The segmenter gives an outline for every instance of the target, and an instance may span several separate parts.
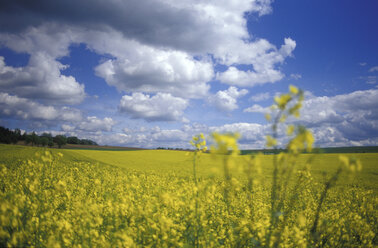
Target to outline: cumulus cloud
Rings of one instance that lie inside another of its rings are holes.
[[[253,70],[239,70],[236,66],[231,66],[224,72],[217,73],[217,79],[223,83],[245,87],[252,87],[256,85],[268,83],[273,83],[282,79],[284,75],[281,71],[275,68],[275,64],[280,64],[284,61],[286,57],[291,56],[292,51],[296,48],[296,42],[289,38],[285,38],[285,42],[279,50],[266,41],[262,42],[257,42],[249,45],[244,51],[246,54],[251,53],[245,58],[241,58],[237,61],[245,61],[246,64],[250,64],[253,66]]]
[[[206,57],[210,56],[214,61],[231,67],[225,72],[218,75],[218,79],[225,83],[249,87],[259,84],[278,81],[284,76],[276,66],[292,53],[296,42],[287,37],[279,50],[265,39],[252,40],[247,29],[245,14],[256,13],[261,16],[271,12],[271,0],[237,1],[172,1],[160,0],[138,1],[134,0],[122,1],[65,1],[56,3],[40,0],[31,5],[24,2],[3,2],[0,6],[0,26],[3,31],[0,35],[0,42],[15,51],[28,53],[34,56],[42,51],[50,57],[49,64],[54,67],[54,79],[69,80],[65,89],[83,96],[83,91],[73,77],[64,77],[59,74],[59,63],[52,60],[69,54],[69,45],[73,43],[85,43],[91,49],[100,54],[110,55],[114,58],[105,61],[96,68],[96,73],[105,79],[108,84],[126,92],[140,91],[150,93],[165,92],[177,96],[189,98],[205,97],[209,87],[206,83],[214,78],[214,64]],[[246,64],[253,67],[253,71],[243,72],[235,68],[236,64]],[[51,68],[45,68],[43,72],[47,74]],[[52,83],[45,86],[59,85],[59,83]],[[80,97],[72,102],[80,102]],[[39,69],[44,69],[41,64]]]
[[[315,96],[308,92],[305,93],[307,99],[302,103],[301,115],[299,119],[289,118],[288,123],[296,123],[304,125],[312,130],[315,136],[317,145],[324,146],[338,146],[361,145],[373,145],[378,139],[378,111],[376,106],[378,106],[378,89],[373,89],[369,90],[359,91],[333,96]],[[247,108],[243,112],[266,113],[270,113],[269,107],[263,107],[257,104]]]
[[[261,105],[255,104],[243,110],[243,112],[258,113],[268,113],[269,111],[269,107],[262,107]]]
[[[124,128],[122,133],[115,133],[107,134],[99,133],[95,133],[90,136],[100,144],[104,144],[119,145],[137,147],[151,148],[162,147],[176,147],[187,148],[190,146],[189,141],[191,138],[190,133],[185,131],[181,129],[160,129],[159,127],[155,127],[149,128],[144,127],[135,129],[131,128]]]
[[[225,132],[237,132],[241,134],[242,138],[239,143],[240,143],[241,148],[264,148],[265,136],[268,126],[254,123],[235,123],[217,126],[209,126],[198,123],[194,123],[192,124],[184,124],[181,128],[171,129],[165,129],[157,127],[138,129],[134,129],[126,128],[126,133],[120,134],[110,135],[106,137],[99,136],[96,140],[100,143],[105,140],[111,144],[119,144],[149,148],[164,147],[183,148],[187,148],[191,149],[192,147],[189,142],[193,136],[203,132],[208,140],[209,144],[211,143],[210,134],[213,132],[227,133]]]
[[[301,124],[311,129],[314,134],[317,146],[325,147],[330,146],[340,146],[375,145],[378,140],[378,112],[376,106],[378,106],[378,89],[370,89],[372,90],[357,91],[347,94],[338,95],[329,97],[327,96],[318,97],[307,93],[308,98],[303,102],[303,106],[301,112],[301,117],[298,119],[289,119],[287,122]],[[255,112],[263,114],[269,112],[269,108],[255,104],[251,107],[244,110],[244,112]],[[267,125],[263,125],[266,134],[270,133]],[[281,133],[285,133],[283,129]]]
[[[79,130],[92,132],[103,131],[111,131],[113,126],[115,125],[115,121],[112,118],[108,117],[103,118],[105,119],[100,119],[95,116],[88,116],[86,119],[78,124],[77,127]]]
[[[223,133],[228,132],[237,132],[241,134],[242,138],[239,143],[241,148],[260,148],[264,147],[266,130],[269,128],[268,126],[254,123],[238,123],[216,126],[208,126],[204,124],[196,123],[185,124],[180,128],[167,129],[158,127],[149,127],[135,128],[125,127],[122,134],[118,132],[107,134],[100,132],[88,134],[89,138],[94,140],[100,144],[107,144],[149,148],[164,147],[192,149],[192,147],[189,142],[193,136],[203,132],[208,140],[209,144],[211,143],[210,134],[213,132],[219,132]]]
[[[214,106],[219,110],[224,111],[232,111],[238,108],[237,101],[238,98],[242,97],[248,93],[248,90],[244,89],[239,90],[235,87],[231,86],[226,90],[222,91],[218,91],[216,94],[209,97],[209,103]]]
[[[366,82],[366,84],[368,84],[373,85],[377,83],[377,76],[374,76],[371,75],[367,76],[361,76],[358,78]]]
[[[270,98],[271,98],[271,96],[269,92],[264,92],[266,93],[261,93],[251,96],[250,99],[251,101],[258,102],[266,100]]]
[[[378,141],[378,113],[376,109],[378,105],[378,89],[358,91],[347,94],[332,96],[326,96],[318,97],[306,92],[307,99],[303,102],[303,106],[300,119],[289,119],[288,122],[302,124],[310,128],[314,134],[317,146],[325,147],[330,146],[369,145],[375,145]],[[165,129],[157,127],[151,128],[144,128],[136,130],[129,129],[125,129],[124,140],[128,144],[136,144],[142,147],[159,147],[157,146],[190,148],[189,141],[193,135],[203,132],[208,137],[214,131],[222,133],[229,132],[236,132],[240,133],[242,138],[239,142],[242,149],[260,149],[265,147],[265,136],[271,133],[271,126],[268,124],[238,122],[216,126],[210,126],[198,123],[185,124],[179,129]],[[264,113],[269,112],[269,109],[256,104],[249,109],[253,112],[259,112]],[[279,125],[279,134],[285,134],[285,126]],[[285,144],[288,141],[283,136],[278,139],[281,144]]]
[[[60,107],[45,105],[39,103],[31,100],[6,93],[0,92],[0,116],[6,117],[10,117],[23,120],[37,121],[40,125],[45,124],[50,125],[55,125],[62,122],[61,127],[62,131],[68,133],[81,133],[83,137],[85,137],[84,132],[112,131],[112,127],[117,123],[112,118],[108,117],[101,119],[95,116],[84,117],[81,111],[77,109],[68,107]]]
[[[61,127],[62,131],[67,132],[71,132],[75,131],[75,127],[67,124],[62,124]]]
[[[374,118],[378,117],[378,111],[376,107],[378,104],[378,89],[370,89],[372,90],[357,91],[347,94],[338,95],[330,97],[325,96],[321,97],[313,97],[304,101],[302,111],[301,120],[305,121],[309,125],[317,125],[323,123],[338,123],[347,122],[356,124],[369,123],[372,121],[377,124]]]
[[[290,78],[294,79],[295,80],[301,79],[303,77],[301,76],[303,75],[299,74],[295,73],[297,74],[290,74]]]
[[[370,67],[369,72],[373,72],[378,71],[378,66],[375,66],[371,68]]]
[[[243,148],[263,148],[265,145],[265,135],[267,135],[269,131],[269,126],[256,123],[233,123],[231,124],[227,124],[220,126],[214,126],[209,128],[211,132],[216,132],[225,133],[229,132],[234,133],[238,133],[242,136],[239,142]]]
[[[112,54],[118,58],[108,60],[96,67],[96,74],[105,79],[108,84],[115,87],[119,90],[127,92],[139,91],[152,93],[159,92],[166,92],[176,96],[188,98],[200,98],[206,96],[209,86],[207,82],[213,78],[213,66],[210,60],[205,58],[201,60],[195,59],[185,52],[164,50],[158,49],[135,42],[124,38],[120,38],[120,42],[116,42],[117,48],[120,52],[114,51]],[[115,38],[117,38],[117,34],[114,34],[109,42],[110,45],[115,43]],[[109,50],[95,44],[94,48],[100,50]]]
[[[26,120],[56,121],[74,121],[81,120],[82,115],[80,110],[66,107],[62,107],[58,108],[51,106],[47,106],[30,100],[6,93],[0,93],[0,114],[4,116],[10,116]]]
[[[257,0],[245,1],[241,0],[197,1],[187,0],[107,1],[71,0],[54,2],[42,0],[37,0],[30,4],[25,1],[0,1],[0,45],[16,51],[30,54],[30,60],[25,67],[17,68],[7,65],[3,62],[0,66],[0,91],[33,104],[37,107],[47,106],[37,103],[44,101],[50,104],[78,104],[85,98],[84,86],[72,76],[62,75],[61,71],[66,67],[58,59],[69,55],[70,44],[85,44],[88,49],[105,57],[95,69],[96,75],[103,78],[107,84],[125,93],[118,106],[119,111],[135,119],[140,118],[149,121],[185,121],[183,114],[191,98],[202,98],[207,99],[211,81],[215,78],[223,83],[244,87],[252,87],[259,84],[272,83],[280,80],[285,76],[279,67],[292,54],[296,44],[292,38],[286,38],[281,46],[272,44],[268,40],[255,38],[248,33],[246,16],[251,14],[264,15],[271,13],[272,0]],[[188,135],[195,134],[204,129],[209,130],[214,127],[185,124],[182,129],[167,130],[159,129],[108,134],[101,133],[111,131],[115,121],[110,118],[82,117],[69,124],[65,123],[61,126],[63,131],[74,133],[86,133],[92,138],[102,144],[157,144],[157,142],[175,142],[179,139],[179,144],[188,145]],[[230,111],[237,108],[237,99],[248,92],[231,87],[227,90],[220,91],[211,97],[214,105],[223,110]],[[219,64],[224,65],[227,71],[214,74],[214,68]],[[250,130],[258,129],[246,124],[237,124]],[[63,108],[54,106],[53,108],[63,114]],[[250,66],[248,71],[240,70],[245,66]],[[9,112],[18,115],[13,107]],[[27,118],[36,118],[30,112]]]
[[[182,118],[183,112],[188,105],[188,100],[179,97],[175,97],[168,93],[158,93],[153,96],[147,94],[139,93],[134,93],[130,96],[128,95],[124,95],[121,100],[119,106],[119,111],[127,114],[132,118],[139,118],[144,119],[148,121],[177,121]]]
[[[186,141],[190,140],[190,136],[188,134],[181,130],[175,129],[171,129],[173,130],[160,130],[156,132],[153,133],[151,137],[156,142],[168,142],[166,141],[175,142]]]
[[[60,72],[68,67],[55,59],[69,54],[69,46],[72,42],[74,38],[73,32],[69,29],[60,27],[55,24],[47,24],[40,27],[28,27],[23,32],[17,33],[0,33],[0,44],[13,50],[19,53],[26,53],[30,54],[30,58],[26,67],[12,67],[5,64],[4,57],[0,56],[0,90],[9,93],[35,100],[41,100],[53,104],[76,104],[82,102],[85,96],[84,85],[77,82],[74,77],[62,75]]]
[[[0,56],[0,91],[12,94],[16,94],[21,97],[32,99],[39,99],[52,104],[72,104],[79,103],[85,98],[84,85],[80,84],[71,76],[67,76],[61,75],[60,71],[66,67],[49,56],[42,54],[34,54],[30,57],[30,61],[26,67],[15,67],[7,66],[4,61],[4,57]]]

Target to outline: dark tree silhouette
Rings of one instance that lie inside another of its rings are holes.
[[[58,146],[60,149],[63,145],[67,144],[67,140],[66,136],[62,135],[56,135],[53,140],[54,140],[54,141]]]

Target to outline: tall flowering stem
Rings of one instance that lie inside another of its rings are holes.
[[[274,98],[274,103],[271,107],[274,117],[273,119],[271,114],[266,114],[265,116],[268,121],[272,123],[272,136],[268,135],[266,138],[266,146],[269,148],[273,148],[276,152],[278,148],[278,125],[286,121],[287,117],[292,116],[298,118],[300,115],[299,111],[302,106],[302,102],[304,98],[303,92],[294,86],[290,85],[289,88],[289,93],[283,94]],[[271,205],[270,228],[267,237],[267,245],[269,246],[273,231],[277,224],[281,212],[282,204],[279,204],[285,199],[279,199],[279,194],[282,185],[278,183],[279,162],[276,154],[273,158],[273,175],[271,193]],[[305,130],[290,141],[287,148],[288,148],[289,152],[294,151],[298,153],[304,146],[302,141],[306,142],[308,139],[307,146],[310,150],[313,140],[310,139],[311,133]],[[294,132],[294,126],[289,126],[287,134],[290,135]],[[290,178],[291,173],[286,177]],[[305,140],[302,140],[304,136]]]
[[[201,224],[199,215],[198,211],[199,207],[199,201],[198,182],[196,166],[198,162],[198,159],[201,154],[202,153],[207,151],[206,141],[204,136],[202,132],[201,134],[194,136],[190,142],[190,143],[195,149],[194,148],[193,165],[193,175],[195,186],[194,190],[195,194],[195,217],[197,222],[195,234],[195,242],[194,246],[199,248],[199,228]]]
[[[224,198],[227,204],[229,199],[229,192],[232,187],[232,180],[230,168],[233,158],[239,155],[239,150],[238,146],[237,141],[241,136],[237,133],[232,133],[220,134],[215,132],[211,135],[215,142],[215,144],[211,146],[211,153],[214,155],[221,155],[223,159],[223,165],[225,181],[226,184],[224,190]],[[230,159],[231,156],[231,161]]]

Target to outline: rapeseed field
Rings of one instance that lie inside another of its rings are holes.
[[[313,139],[311,132],[303,127],[287,125],[287,152],[274,155],[238,155],[238,134],[212,134],[212,144],[209,148],[204,135],[200,134],[191,141],[194,151],[189,153],[180,151],[98,151],[49,149],[4,145],[0,145],[0,247],[237,247],[374,247],[378,246],[377,203],[377,154],[311,154]],[[272,115],[266,116],[272,123],[272,135],[267,138],[267,146],[273,147],[277,145],[278,127],[289,116],[297,116],[303,94],[292,86],[289,93],[276,98]]]
[[[198,176],[196,184],[188,170],[172,170],[171,174],[168,167],[161,171],[148,166],[143,168],[143,160],[139,161],[139,169],[127,167],[127,162],[117,166],[97,162],[93,159],[78,156],[76,151],[64,151],[35,149],[1,145],[2,162],[0,179],[0,215],[1,227],[0,232],[1,246],[74,247],[187,247],[248,247],[273,246],[275,241],[271,238],[271,245],[266,244],[270,225],[270,179],[262,173],[272,171],[272,155],[266,156],[270,163],[266,163],[268,168],[250,168],[244,168],[244,172],[234,168],[229,186],[220,173],[214,174],[210,162],[214,159],[208,154],[202,154],[197,165]],[[377,222],[377,209],[376,182],[353,185],[354,179],[346,175],[341,183],[330,189],[319,216],[319,225],[314,237],[311,232],[318,202],[324,189],[324,183],[319,175],[316,181],[309,170],[302,170],[292,177],[292,182],[287,189],[287,193],[290,197],[277,217],[282,223],[276,225],[276,230],[280,232],[280,247],[306,247],[313,246],[336,247],[372,247],[376,246]],[[25,161],[12,158],[6,162],[2,159],[5,152],[14,154],[14,150],[23,151],[30,154],[30,159]],[[162,157],[174,159],[180,157],[187,168],[191,169],[184,152],[154,151],[154,153],[165,153]],[[142,155],[151,151],[115,152],[126,161],[133,158],[138,153]],[[359,155],[362,160],[369,160],[372,170],[378,156],[375,154]],[[230,189],[225,202],[224,190],[226,184]],[[147,164],[153,162],[153,157],[144,156]],[[327,172],[331,174],[337,166],[331,165]],[[100,156],[109,152],[95,151],[96,155]],[[210,168],[201,168],[203,164]],[[275,231],[271,236],[277,236]]]

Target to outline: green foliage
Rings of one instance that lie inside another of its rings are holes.
[[[79,144],[79,142],[80,142],[78,138],[74,136],[69,137],[67,139],[67,143],[70,144]]]
[[[85,139],[79,139],[73,136],[67,138],[62,135],[58,135],[54,137],[49,133],[44,133],[39,136],[34,132],[30,134],[25,133],[21,136],[21,130],[16,128],[14,131],[0,126],[0,143],[11,144],[11,143],[15,144],[19,141],[25,141],[25,144],[31,144],[32,146],[37,145],[47,146],[51,147],[54,146],[54,141],[58,146],[60,148],[66,144],[94,145],[98,145],[97,143],[91,140]]]
[[[4,143],[8,144],[15,143],[17,142],[18,134],[18,132],[15,132],[15,133],[8,129],[0,126],[0,143]]]
[[[53,140],[58,146],[60,149],[63,145],[67,144],[67,140],[66,136],[62,135],[58,135],[54,137]]]

